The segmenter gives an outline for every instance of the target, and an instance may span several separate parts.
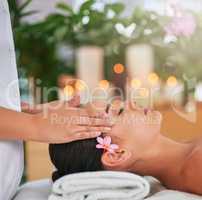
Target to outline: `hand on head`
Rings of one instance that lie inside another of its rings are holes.
[[[97,111],[93,108],[88,105],[88,106],[81,108],[77,108],[80,103],[79,97],[77,96],[68,102],[55,101],[50,103],[37,106],[33,110],[29,108],[30,113],[34,113],[33,117],[33,123],[34,135],[32,136],[32,140],[49,143],[64,143],[71,142],[77,140],[81,140],[90,138],[94,138],[98,136],[103,132],[107,133],[111,131],[111,127],[112,125],[105,115],[104,115],[102,111]]]

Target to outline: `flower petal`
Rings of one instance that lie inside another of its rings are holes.
[[[98,143],[103,145],[104,143],[104,139],[101,137],[97,137],[97,141]]]
[[[114,150],[120,149],[119,148],[119,146],[115,144],[111,144],[113,145],[110,145],[110,148]]]
[[[112,154],[116,153],[115,152],[114,149],[108,148],[107,151]]]
[[[98,149],[104,149],[104,146],[100,144],[97,144],[96,147]]]
[[[106,136],[104,139],[104,145],[109,146],[110,146],[110,145],[112,141],[110,136]]]

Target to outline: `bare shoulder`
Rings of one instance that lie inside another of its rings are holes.
[[[185,161],[185,163],[182,170],[182,178],[184,183],[184,187],[185,187],[187,192],[196,193],[202,195],[202,142],[198,142],[194,144],[192,149],[187,157],[187,158]]]

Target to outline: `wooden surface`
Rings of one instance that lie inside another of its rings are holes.
[[[197,104],[197,109],[196,116],[184,112],[179,109],[176,111],[170,108],[164,109],[159,109],[159,110],[163,115],[162,134],[167,136],[168,137],[177,141],[189,141],[199,137],[202,137],[202,104]]]
[[[197,113],[196,122],[187,121],[187,120],[175,112],[170,108],[159,108],[163,115],[163,118],[162,133],[170,138],[174,139],[178,141],[188,141],[201,136],[202,134],[202,105],[198,105],[198,111]],[[49,159],[48,150],[48,145],[37,143],[28,142],[26,145],[26,164],[27,162],[26,171],[28,180],[34,180],[46,178],[50,178],[53,170],[53,168]],[[188,118],[193,120],[193,116],[192,116]],[[186,113],[185,117],[189,116]]]
[[[42,179],[46,178],[50,178],[53,170],[53,167],[50,161],[48,151],[48,145],[44,144],[31,142],[27,142],[26,145],[26,177],[28,181]]]

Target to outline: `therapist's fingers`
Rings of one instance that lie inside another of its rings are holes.
[[[107,117],[105,115],[105,113],[97,111],[98,112],[94,111],[96,112],[89,112],[89,111],[86,107],[84,108],[70,108],[73,109],[74,114],[81,117],[85,117],[98,118],[103,118]]]
[[[106,112],[107,102],[104,100],[96,100],[96,101],[86,104],[85,107],[86,110],[90,117],[91,116],[102,117],[106,117]]]
[[[75,128],[73,128],[75,133],[90,132],[102,132],[107,133],[111,132],[112,128],[110,127],[106,127],[102,126],[104,127],[90,126],[75,126]]]
[[[78,121],[76,123],[77,125],[84,126],[109,126],[109,127],[113,126],[113,122],[111,122],[111,120],[107,118],[99,118],[83,117],[78,117]]]
[[[98,137],[102,134],[102,133],[98,131],[99,132],[80,132],[75,134],[71,136],[70,136],[68,141],[71,142],[80,140],[91,139]]]

